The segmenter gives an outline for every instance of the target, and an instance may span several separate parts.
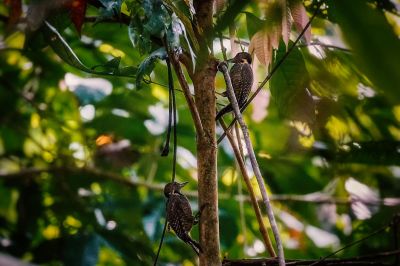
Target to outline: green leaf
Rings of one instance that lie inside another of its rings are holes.
[[[221,32],[231,24],[236,18],[241,11],[244,10],[245,6],[250,3],[248,1],[236,0],[232,0],[226,11],[217,22],[215,28],[214,26],[215,32]]]
[[[96,20],[96,23],[100,22],[104,20],[116,17],[119,17],[122,3],[122,0],[99,0],[103,6],[104,7],[100,7],[99,10],[100,13]]]
[[[192,46],[194,50],[194,54],[195,53],[199,50],[199,44],[193,29],[193,23],[192,23],[190,18],[186,16],[184,12],[183,12],[175,5],[169,0],[165,0],[164,2],[168,8],[172,9],[173,11],[178,17],[184,26],[183,29],[184,30],[185,38],[188,43],[189,47]]]
[[[195,68],[196,56],[191,46],[191,44],[186,33],[185,27],[181,21],[174,12],[171,17],[172,21],[170,27],[168,27],[167,32],[167,38],[169,46],[169,47],[173,49],[180,48],[180,37],[183,36],[186,42],[186,46],[183,46],[188,49],[191,57],[192,65],[193,69]]]
[[[136,88],[139,89],[141,85],[142,81],[145,76],[145,75],[149,75],[153,70],[158,59],[165,59],[167,55],[164,47],[158,49],[151,54],[139,65],[136,76]]]
[[[133,73],[134,73],[135,68],[131,67],[119,69],[120,58],[114,58],[104,64],[95,66],[91,69],[84,65],[72,49],[56,29],[52,25],[47,22],[46,21],[44,25],[41,29],[42,34],[47,42],[52,48],[57,55],[67,63],[72,66],[76,68],[85,72],[95,74],[102,75],[106,75],[126,77],[134,77]],[[105,71],[97,71],[93,69],[97,68],[100,67],[100,66],[105,68]]]
[[[143,0],[143,7],[145,11],[146,18],[144,22],[143,28],[145,32],[149,33],[149,35],[161,38],[165,35],[165,29],[169,26],[171,22],[170,17],[167,11],[160,0]]]
[[[171,17],[171,23],[167,30],[167,38],[169,47],[173,49],[174,48],[176,48],[180,46],[180,37],[184,32],[184,28],[181,23],[179,19],[174,12]]]
[[[135,17],[133,17],[129,25],[128,30],[129,37],[133,46],[138,48],[140,53],[142,55],[147,53],[151,51],[152,47],[152,42],[151,42],[149,34],[146,32],[144,32],[142,22],[139,18]]]
[[[265,21],[260,19],[251,13],[247,12],[245,12],[246,16],[246,22],[249,39],[251,39],[253,35],[257,33],[257,32],[265,27]]]
[[[398,84],[400,84],[400,76],[397,71],[400,69],[400,41],[394,32],[392,27],[388,22],[382,12],[374,9],[364,1],[356,0],[350,2],[341,0],[343,1],[330,1],[329,5],[332,6],[331,10],[344,35],[345,39],[355,52],[355,57],[361,69],[372,82],[380,89],[387,94],[387,98],[394,103],[399,103],[400,99],[400,93],[398,89]]]
[[[67,63],[74,67],[75,67],[83,71],[91,73],[92,71],[87,67],[83,64],[71,48],[67,43],[62,37],[55,27],[46,22],[46,20],[44,25],[41,29],[44,36],[48,43],[53,49],[56,54]]]
[[[103,68],[107,72],[114,73],[118,72],[119,64],[120,66],[121,57],[115,57],[104,64],[92,67],[92,71],[93,70],[100,67]]]
[[[272,77],[270,85],[272,97],[277,104],[279,112],[284,117],[309,123],[312,123],[315,119],[315,105],[311,95],[307,89],[309,85],[309,77],[302,54],[299,49],[295,48],[280,66]],[[285,44],[282,41],[277,53],[275,64],[280,61],[286,52]]]

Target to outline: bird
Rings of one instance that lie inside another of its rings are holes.
[[[246,52],[240,52],[232,59],[228,60],[228,62],[233,62],[234,64],[231,68],[229,73],[236,99],[240,109],[244,106],[250,93],[254,78],[251,64],[252,62],[252,58],[250,54]],[[216,120],[217,120],[227,113],[231,112],[233,110],[231,102],[229,104],[219,111],[216,116]],[[226,97],[228,93],[225,91],[222,95]]]
[[[197,255],[202,251],[200,245],[197,241],[193,240],[189,234],[192,228],[192,226],[198,222],[198,217],[193,216],[191,206],[187,197],[180,192],[181,188],[189,182],[177,183],[179,182],[171,182],[166,184],[164,188],[164,194],[167,199],[166,208],[166,218],[168,225],[169,230],[172,228],[177,236],[183,241],[189,245],[190,245]]]

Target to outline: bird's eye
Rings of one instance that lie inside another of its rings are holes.
[[[246,59],[242,59],[242,63],[247,63],[247,60]]]

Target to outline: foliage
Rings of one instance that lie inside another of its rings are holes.
[[[45,265],[151,265],[162,232],[165,202],[161,186],[171,179],[171,157],[160,157],[167,127],[168,85],[165,47],[185,52],[190,60],[189,68],[195,68],[200,39],[192,1],[171,0],[78,1],[76,6],[57,0],[49,4],[44,1],[6,1],[0,5],[0,209],[0,251],[28,261]],[[258,96],[245,115],[263,174],[272,194],[278,196],[274,204],[288,258],[320,258],[342,245],[360,239],[389,222],[400,204],[394,198],[392,206],[380,199],[397,197],[400,186],[400,121],[399,62],[400,55],[398,11],[390,1],[327,1],[312,23],[313,42],[307,33],[278,68],[264,92]],[[261,82],[293,44],[294,38],[286,38],[290,33],[299,34],[306,24],[321,1],[273,1],[276,6],[265,6],[265,1],[231,1],[215,14],[215,31],[208,34],[219,44],[219,33],[233,40],[247,40],[255,54],[257,81]],[[247,192],[236,169],[232,152],[225,139],[220,145],[218,163],[220,200],[219,205],[222,253],[230,258],[266,256],[251,205],[236,199]],[[177,180],[190,182],[183,192],[190,192],[190,200],[196,210],[196,135],[184,95],[177,90],[178,126],[178,153]],[[196,264],[195,254],[171,233],[167,233],[159,261],[188,265]],[[393,249],[388,232],[346,250],[339,256],[352,256]],[[325,197],[342,200],[357,199],[368,203],[316,203]],[[217,91],[226,87],[220,74],[216,82]],[[214,44],[214,55],[222,60],[221,48]],[[296,201],[294,195],[314,201]],[[198,231],[195,227],[191,235],[198,240]],[[218,97],[218,104],[226,104],[225,100]],[[337,34],[340,27],[344,40]]]

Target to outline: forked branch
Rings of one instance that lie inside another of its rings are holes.
[[[262,236],[265,245],[271,257],[276,257],[275,249],[274,251],[271,241],[269,237],[268,232],[265,226],[260,208],[251,183],[250,178],[246,170],[244,159],[241,155],[240,148],[236,145],[235,140],[231,132],[227,130],[227,128],[222,118],[220,117],[219,122],[227,134],[228,139],[234,152],[235,157],[242,175],[247,187],[250,197],[253,208],[254,209],[259,226],[259,230]]]
[[[228,97],[230,102],[232,105],[235,116],[240,126],[245,140],[246,146],[253,170],[255,174],[262,196],[267,212],[267,213],[271,226],[277,246],[278,252],[278,258],[280,266],[285,266],[285,261],[283,247],[279,232],[270,202],[262,176],[256,158],[250,139],[248,130],[246,125],[241,114],[239,106],[236,99],[230,77],[228,72],[228,68],[226,62],[219,63],[218,69],[223,73],[226,84]]]

